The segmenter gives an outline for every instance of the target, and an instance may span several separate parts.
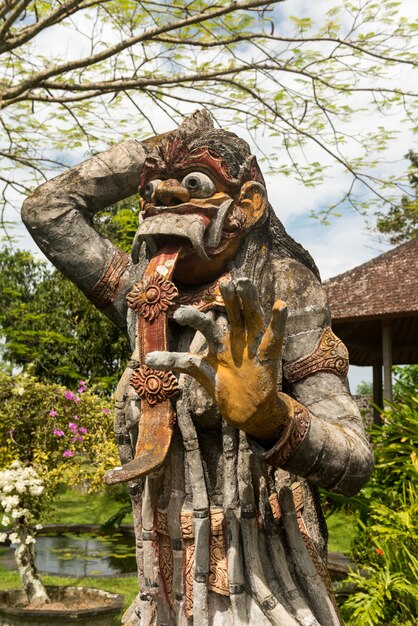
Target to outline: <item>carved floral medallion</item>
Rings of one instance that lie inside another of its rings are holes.
[[[179,391],[178,382],[175,376],[171,372],[167,372],[151,369],[143,364],[139,369],[135,370],[130,380],[130,384],[135,390],[141,398],[146,400],[150,405],[154,405],[164,401],[169,398],[177,395]]]
[[[148,321],[151,322],[163,312],[167,311],[172,305],[175,299],[178,295],[178,291],[175,285],[171,281],[167,280],[157,272],[155,272],[148,280],[135,283],[132,289],[127,296],[127,300],[128,306]]]

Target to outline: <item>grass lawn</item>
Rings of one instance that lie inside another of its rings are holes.
[[[356,517],[353,515],[341,512],[335,512],[326,519],[329,535],[328,550],[332,552],[338,552],[349,555],[350,550],[350,546],[356,531]]]
[[[59,493],[45,523],[74,524],[102,524],[106,521],[127,503],[127,500],[113,498],[111,489],[99,494],[85,494],[66,488],[62,488]],[[124,518],[123,523],[128,524],[133,524],[131,513]],[[120,493],[120,488],[117,488],[116,493]]]

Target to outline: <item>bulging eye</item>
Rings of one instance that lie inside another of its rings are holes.
[[[216,189],[214,184],[210,177],[205,174],[201,172],[193,172],[186,175],[182,182],[182,186],[186,188],[190,194],[191,198],[204,198],[209,197],[215,193]]]
[[[154,194],[158,186],[161,182],[161,180],[159,179],[154,179],[146,184],[142,190],[141,192],[141,196],[147,201],[151,201]]]

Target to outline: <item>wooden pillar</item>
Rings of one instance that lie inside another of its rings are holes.
[[[392,343],[391,322],[390,321],[384,321],[382,325],[382,345],[383,365],[384,373],[383,398],[385,402],[392,402],[393,397],[392,392]]]
[[[373,408],[373,420],[374,424],[381,425],[382,421],[380,413],[378,408],[383,409],[383,401],[382,368],[382,362],[379,360],[373,363],[373,404],[375,405]]]

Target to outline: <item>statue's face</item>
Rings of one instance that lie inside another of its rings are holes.
[[[187,158],[187,167],[170,168],[169,173],[151,163],[141,177],[140,193],[142,200],[141,222],[135,239],[133,255],[137,254],[139,245],[144,239],[153,255],[167,246],[178,246],[182,250],[173,276],[179,281],[192,285],[208,282],[221,274],[225,267],[237,254],[241,240],[250,227],[259,220],[267,206],[265,187],[261,183],[254,181],[246,182],[240,187],[229,182],[221,168],[223,160],[205,151],[200,151],[200,158]]]

